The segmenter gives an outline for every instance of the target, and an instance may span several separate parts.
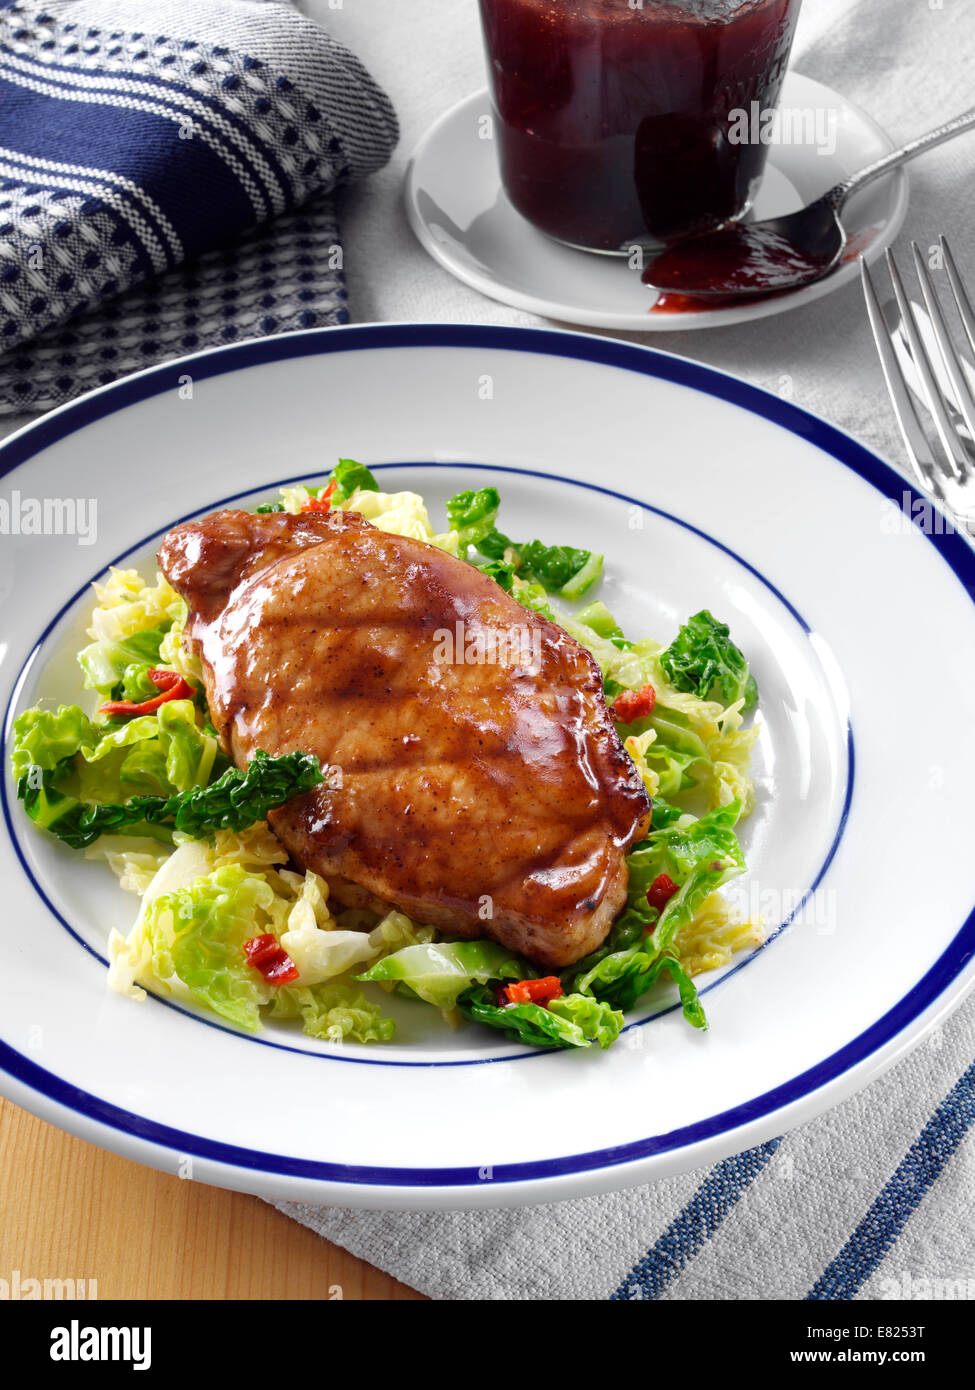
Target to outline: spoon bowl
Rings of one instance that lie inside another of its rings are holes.
[[[654,251],[642,275],[643,282],[669,295],[689,296],[701,305],[775,295],[798,289],[826,276],[839,264],[848,240],[840,217],[848,199],[867,185],[925,151],[975,126],[975,107],[876,162],[830,190],[798,212],[757,222],[732,224],[712,233],[695,236]]]
[[[835,207],[828,195],[794,214],[753,223],[734,224],[719,231],[683,241],[655,255],[643,273],[643,282],[666,292],[692,295],[697,299],[727,300],[769,295],[799,288],[828,274],[840,260],[847,239]]]

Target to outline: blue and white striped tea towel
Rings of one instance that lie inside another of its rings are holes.
[[[971,1061],[975,999],[971,999],[891,1072],[854,1097],[797,1130],[705,1169],[628,1191],[528,1208],[472,1212],[376,1212],[282,1202],[279,1210],[433,1298],[457,1300],[975,1300],[975,1066]]]
[[[279,0],[54,0],[43,8],[34,0],[0,0],[0,411],[44,409],[125,373],[203,347],[291,329],[346,321],[341,249],[330,194],[336,187],[384,165],[398,137],[396,118],[388,99],[354,55],[290,5]]]

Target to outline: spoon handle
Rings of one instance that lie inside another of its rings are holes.
[[[932,148],[975,126],[975,108],[972,108],[901,148],[888,154],[830,190],[826,196],[838,211],[850,196],[878,178]]]

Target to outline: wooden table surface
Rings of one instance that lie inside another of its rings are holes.
[[[105,1152],[61,1131],[0,1098],[0,1277],[51,1278],[96,1279],[100,1299],[288,1299],[417,1300],[422,1295],[328,1242],[256,1198],[180,1179]]]

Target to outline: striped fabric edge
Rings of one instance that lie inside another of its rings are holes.
[[[611,1301],[656,1300],[708,1241],[754,1180],[767,1166],[781,1143],[781,1137],[728,1158],[715,1166],[688,1203],[642,1260],[638,1261],[610,1297]]]
[[[270,0],[245,6],[230,0],[212,0],[187,10],[180,0],[140,0],[138,28],[156,33],[175,34],[209,46],[226,43],[232,15],[233,47],[237,53],[251,53],[306,94],[319,93],[350,164],[352,177],[361,178],[384,165],[399,138],[399,123],[393,104],[357,55],[305,13],[301,0],[297,7],[285,0]],[[335,94],[341,95],[340,103],[330,101]],[[117,27],[117,16],[112,16],[111,28]]]
[[[58,191],[74,192],[86,197],[98,197],[124,221],[142,249],[144,262],[151,268],[151,273],[158,273],[177,264],[182,259],[183,249],[177,233],[161,209],[135,184],[109,170],[66,165],[21,154],[6,147],[0,147],[0,176],[21,180],[26,184]],[[171,249],[166,249],[164,237]]]
[[[851,1299],[891,1251],[908,1220],[919,1207],[975,1122],[975,1066],[974,1062],[953,1086],[920,1133],[843,1248],[816,1281],[806,1296],[806,1301],[841,1301]]]
[[[262,181],[258,192],[264,207],[279,212],[291,196],[288,177],[280,166],[273,145],[261,140],[252,128],[219,103],[202,85],[200,90],[191,90],[186,84],[152,73],[110,69],[102,67],[85,69],[63,63],[43,62],[31,56],[12,53],[7,44],[0,42],[0,68],[12,80],[14,71],[23,79],[24,84],[47,95],[69,100],[93,99],[96,93],[105,98],[128,98],[145,100],[150,113],[164,115],[182,126],[209,125],[208,138],[212,148],[232,146],[247,163],[248,169]],[[32,84],[48,84],[45,90]],[[218,149],[227,163],[229,156]]]
[[[193,120],[185,112],[161,100],[144,99],[121,91],[103,91],[84,83],[69,85],[52,78],[28,76],[0,60],[0,77],[39,95],[55,99],[136,111],[170,122],[180,128]],[[268,216],[274,209],[251,173],[253,165],[246,165],[227,146],[226,142],[211,131],[201,130],[199,134],[202,140],[235,177],[249,200],[256,220]]]
[[[52,327],[35,339],[0,354],[0,414],[49,409],[120,376],[199,349],[259,336],[348,322],[347,293],[341,266],[332,264],[332,254],[341,248],[332,197],[324,194],[245,235],[231,246],[185,263],[161,277],[143,281],[116,298],[71,321]]]
[[[975,1122],[975,1062],[947,1093],[844,1246],[807,1293],[806,1301],[843,1301],[852,1299],[890,1253],[906,1223],[917,1210]],[[760,1173],[765,1169],[782,1141],[780,1137],[717,1164],[690,1200],[643,1259],[637,1262],[612,1295],[611,1300],[656,1299],[675,1281],[715,1233]]]

